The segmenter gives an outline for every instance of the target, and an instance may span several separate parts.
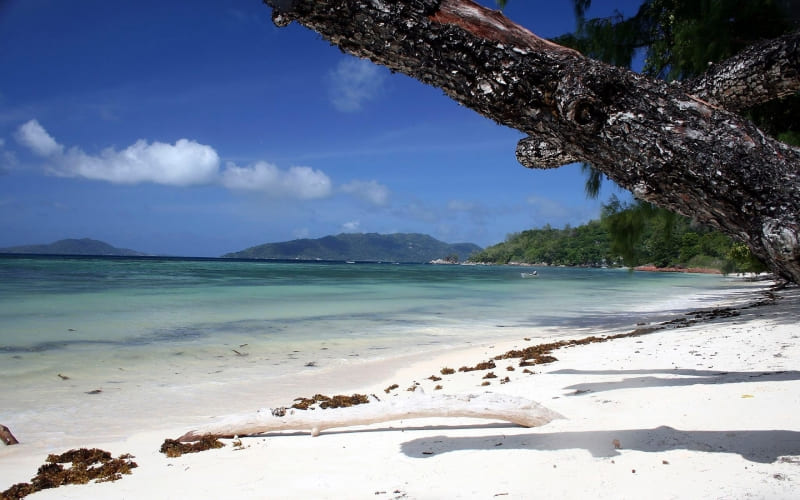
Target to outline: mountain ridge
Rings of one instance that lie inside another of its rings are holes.
[[[7,254],[11,253],[20,254],[77,255],[120,256],[145,256],[149,254],[129,249],[115,247],[105,242],[88,238],[67,238],[52,243],[44,244],[40,244],[24,245],[0,248],[0,253]]]
[[[222,258],[276,259],[293,260],[321,260],[411,262],[425,262],[457,256],[455,260],[465,260],[472,254],[482,249],[473,243],[446,243],[424,234],[416,233],[395,233],[391,234],[365,233],[341,233],[314,239],[299,239],[282,242],[260,244],[243,250],[224,254]]]

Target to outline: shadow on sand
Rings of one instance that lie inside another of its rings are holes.
[[[565,369],[549,372],[549,374],[588,375],[605,375],[627,377],[622,380],[614,381],[581,383],[565,387],[564,390],[573,390],[570,396],[624,389],[637,389],[652,387],[677,387],[704,384],[723,384],[772,381],[771,382],[800,380],[800,371],[738,372],[730,372],[711,370],[673,369],[617,370],[584,370]],[[654,376],[659,374],[684,377],[682,378],[666,378]]]
[[[536,451],[551,451],[571,449],[585,449],[595,457],[612,457],[620,455],[620,449],[634,450],[646,452],[660,452],[674,450],[685,450],[718,453],[732,453],[740,455],[747,460],[760,463],[773,463],[781,457],[800,455],[800,432],[776,430],[684,431],[665,426],[651,429],[540,433],[531,433],[519,435],[501,435],[466,437],[433,436],[411,440],[402,444],[402,451],[409,457],[424,458],[443,453],[466,450],[522,449]],[[785,460],[794,462],[793,457]]]

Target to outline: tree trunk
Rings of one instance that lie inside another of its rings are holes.
[[[439,417],[466,417],[506,421],[527,427],[540,426],[563,416],[531,400],[499,394],[485,393],[478,395],[432,395],[416,394],[412,397],[387,400],[343,408],[307,410],[282,409],[265,409],[251,415],[235,415],[188,432],[177,440],[184,442],[195,441],[206,435],[227,438],[287,430],[310,430],[313,437],[325,429],[363,425],[399,420]]]
[[[517,158],[525,167],[550,168],[578,161],[592,164],[621,186],[631,190],[636,197],[680,213],[719,229],[744,243],[780,277],[800,283],[800,150],[770,138],[741,116],[720,107],[732,101],[731,109],[739,109],[744,101],[733,98],[743,83],[730,81],[754,71],[715,71],[710,79],[694,81],[695,91],[719,104],[713,105],[689,93],[686,87],[652,79],[584,57],[574,51],[544,40],[508,20],[501,14],[466,0],[263,0],[273,7],[273,19],[278,26],[297,20],[344,50],[443,89],[451,98],[493,120],[530,135],[518,143]],[[791,73],[786,79],[797,81],[798,54],[796,37],[780,50],[754,51],[736,67],[767,67]],[[759,101],[787,93],[797,84],[778,85],[772,78],[753,85],[778,89],[755,98]],[[761,56],[788,58],[788,62],[776,63],[756,59]]]

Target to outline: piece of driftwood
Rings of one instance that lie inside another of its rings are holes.
[[[0,440],[7,445],[14,445],[19,443],[19,442],[7,427],[1,424],[0,425]]]
[[[321,430],[411,419],[437,417],[465,417],[506,421],[526,427],[541,426],[555,419],[564,417],[532,400],[500,394],[486,393],[477,395],[433,395],[417,394],[408,398],[399,398],[337,409],[295,410],[290,408],[262,409],[253,414],[233,415],[188,432],[177,440],[185,442],[194,441],[205,435],[226,438],[289,430],[310,430],[312,436],[318,436]]]

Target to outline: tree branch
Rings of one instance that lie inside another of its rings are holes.
[[[416,394],[412,397],[376,402],[343,408],[310,410],[270,409],[260,410],[254,414],[234,415],[188,432],[177,440],[184,442],[194,441],[205,435],[228,438],[288,430],[309,430],[314,437],[325,429],[363,425],[399,420],[439,417],[465,417],[506,421],[527,427],[540,426],[563,416],[533,401],[523,398],[491,393],[477,395],[432,395]]]
[[[344,50],[443,89],[452,99],[502,124],[522,131],[531,137],[517,149],[524,165],[551,167],[560,162],[575,160],[590,163],[618,184],[633,191],[637,197],[694,218],[744,242],[780,276],[800,283],[800,152],[769,137],[742,117],[703,102],[677,85],[672,85],[595,61],[548,42],[515,25],[496,12],[467,0],[264,0],[276,8],[272,16],[281,24],[295,20],[314,30]]]
[[[688,92],[705,101],[732,111],[740,111],[768,101],[788,96],[800,90],[800,32],[795,32],[773,40],[766,41],[753,45],[720,64],[715,64],[703,75],[686,83],[684,87]]]

